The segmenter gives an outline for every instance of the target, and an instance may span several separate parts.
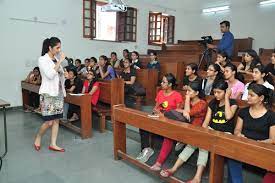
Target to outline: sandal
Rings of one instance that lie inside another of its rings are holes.
[[[174,174],[171,170],[167,169],[163,170],[160,172],[160,175],[163,177],[167,177],[165,178],[172,176]]]

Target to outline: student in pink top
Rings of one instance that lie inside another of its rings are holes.
[[[244,91],[245,87],[244,83],[242,82],[238,79],[239,77],[237,71],[237,67],[233,64],[231,63],[227,63],[225,66],[224,75],[225,80],[227,80],[229,88],[231,88],[232,92],[231,97],[229,98],[234,99],[241,99],[242,95]]]

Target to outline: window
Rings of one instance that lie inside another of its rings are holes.
[[[175,17],[162,14],[163,13],[156,13],[150,12],[149,15],[149,24],[148,39],[148,43],[151,44],[160,44],[164,43],[173,44],[174,42],[174,37],[175,21]]]
[[[134,8],[128,8],[127,12],[122,12],[118,13],[118,24],[117,35],[117,39],[120,41],[131,41],[135,42],[136,41],[137,23],[137,10]]]
[[[120,41],[136,41],[137,27],[137,10],[129,6],[127,12],[101,12],[101,6],[106,3],[98,2],[95,0],[83,0],[83,37],[85,38],[101,40]]]

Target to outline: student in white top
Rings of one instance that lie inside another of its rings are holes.
[[[260,84],[272,90],[274,90],[274,86],[273,85],[269,83],[269,82],[273,83],[272,78],[271,79],[269,74],[268,76],[265,72],[265,67],[262,65],[258,65],[253,68],[252,77],[253,75],[253,81],[251,83],[247,83],[245,86],[245,89],[242,98],[242,100],[247,100],[248,98],[248,89],[249,85],[253,83]]]
[[[39,151],[41,147],[41,141],[42,137],[48,128],[52,128],[51,139],[49,150],[61,152],[65,152],[65,150],[56,144],[58,134],[59,126],[59,120],[63,115],[63,110],[64,98],[66,94],[64,85],[65,77],[69,74],[63,70],[61,64],[65,59],[65,55],[61,51],[61,42],[57,37],[52,37],[52,38],[44,40],[43,45],[42,51],[42,55],[39,59],[38,64],[41,73],[42,81],[39,92],[40,96],[40,101],[42,117],[45,122],[43,123],[38,132],[35,139],[34,146],[35,150]],[[61,55],[59,59],[56,58],[57,55]]]

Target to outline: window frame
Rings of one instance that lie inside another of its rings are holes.
[[[167,15],[162,14],[164,13],[158,12],[149,12],[148,27],[148,44],[151,45],[173,44],[174,44],[175,30],[175,16]],[[158,20],[158,16],[160,16],[160,20]],[[157,24],[160,23],[160,25]],[[159,35],[159,40],[158,38]],[[152,38],[153,36],[153,40]]]
[[[116,23],[116,40],[106,40],[96,39],[96,11],[97,5],[103,5],[107,3],[105,3],[100,1],[92,0],[83,0],[83,38],[88,38],[92,40],[102,41],[115,42],[120,42],[124,41],[129,42],[136,42],[137,40],[137,19],[138,13],[137,9],[129,6],[127,12],[117,12],[116,14],[117,18]],[[90,17],[86,17],[86,11],[90,11],[89,16]],[[90,4],[89,8],[86,8],[86,3],[90,3]],[[86,21],[90,22],[88,27]],[[87,35],[87,29],[91,29],[90,30]],[[131,15],[128,14],[132,11]],[[122,18],[124,15],[124,19]],[[130,23],[126,22],[129,21]]]

